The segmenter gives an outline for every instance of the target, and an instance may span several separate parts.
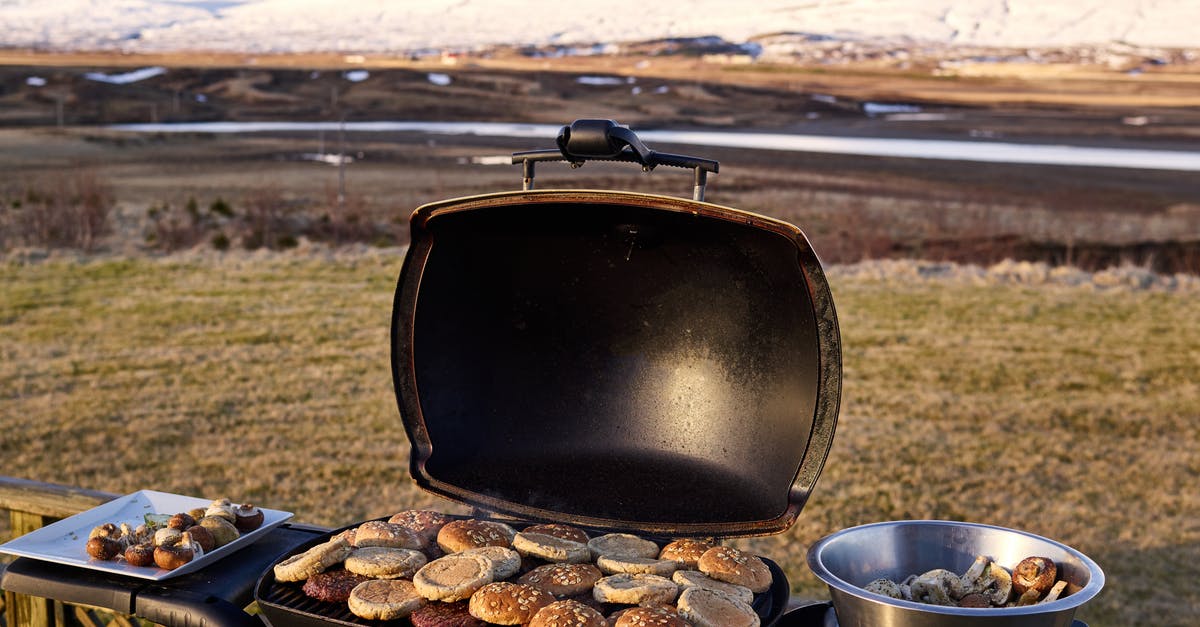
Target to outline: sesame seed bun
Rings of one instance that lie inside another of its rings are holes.
[[[437,544],[447,553],[456,553],[467,549],[488,546],[500,546],[509,548],[516,533],[510,526],[498,522],[475,519],[454,520],[441,528],[437,535]]]
[[[754,593],[766,592],[770,587],[773,578],[769,569],[763,561],[756,556],[731,547],[718,546],[708,550],[701,557],[698,563],[699,570],[704,574],[716,580],[747,587]]]
[[[544,607],[537,612],[529,623],[529,627],[607,627],[607,622],[600,612],[588,606],[573,600],[561,600]]]
[[[469,604],[470,615],[486,622],[503,625],[522,625],[528,623],[537,612],[555,600],[551,595],[533,586],[509,582],[496,582],[485,585],[471,596]]]
[[[519,578],[517,582],[536,586],[558,598],[563,598],[591,592],[593,587],[603,576],[598,568],[590,564],[547,564],[533,569]]]

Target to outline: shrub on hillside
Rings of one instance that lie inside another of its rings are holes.
[[[0,247],[23,245],[53,248],[74,248],[89,252],[97,247],[101,238],[111,232],[111,213],[116,202],[111,186],[90,169],[74,169],[70,175],[54,181],[24,181],[3,191],[8,198],[2,205],[4,210],[0,214]]]

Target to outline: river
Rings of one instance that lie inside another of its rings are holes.
[[[1200,151],[1159,150],[1003,142],[986,140],[969,141],[829,136],[762,132],[645,130],[637,135],[651,145],[655,143],[887,157],[976,161],[980,162],[1189,171],[1200,171]],[[345,132],[416,132],[434,134],[524,138],[553,140],[561,127],[556,125],[474,122],[375,121],[343,123]],[[343,125],[337,122],[196,122],[192,123],[156,123],[111,125],[109,129],[147,133],[212,133],[217,134],[271,132],[337,132]]]

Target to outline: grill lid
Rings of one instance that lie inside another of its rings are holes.
[[[700,201],[635,193],[573,190],[511,192],[442,201],[420,207],[411,217],[412,240],[396,289],[392,325],[392,371],[399,409],[411,444],[410,473],[421,488],[475,507],[524,519],[567,522],[597,529],[630,530],[667,536],[729,536],[770,534],[790,527],[809,496],[831,446],[840,395],[840,340],[831,296],[818,259],[801,231],[789,224]]]

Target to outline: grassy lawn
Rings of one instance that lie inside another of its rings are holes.
[[[796,593],[813,599],[827,596],[803,561],[809,543],[824,535],[855,524],[902,518],[960,519],[1020,528],[1071,544],[1097,560],[1109,575],[1106,590],[1076,616],[1094,627],[1200,624],[1200,343],[1200,303],[1194,294],[844,279],[831,277],[844,343],[844,393],[835,446],[813,497],[795,527],[780,536],[740,541],[785,565]],[[146,488],[250,502],[295,512],[300,521],[338,526],[416,505],[464,511],[414,490],[407,473],[407,443],[393,399],[387,353],[391,299],[402,257],[392,250],[364,253],[213,256],[0,265],[0,474],[124,493]]]

